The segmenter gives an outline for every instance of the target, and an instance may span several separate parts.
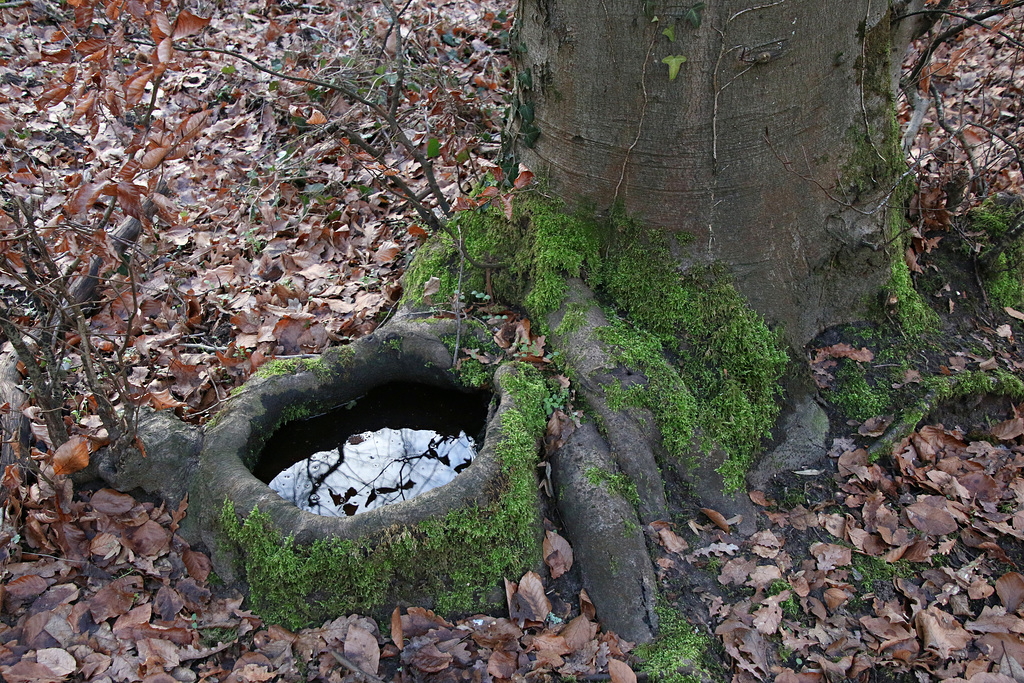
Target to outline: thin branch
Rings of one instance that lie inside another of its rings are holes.
[[[936,86],[933,82],[930,89],[932,97],[936,110],[936,119],[941,128],[958,141],[967,157],[972,172],[972,176],[976,178],[980,176],[974,157],[963,133],[963,127],[955,129],[945,118],[945,112],[941,97]]]
[[[400,17],[390,0],[385,0],[383,3],[390,14],[392,22],[391,29],[395,37],[395,59],[398,65],[396,72],[396,82],[390,88],[388,112],[390,117],[396,118],[399,104],[404,87],[405,69],[405,60],[403,40],[401,33]]]
[[[823,184],[812,177],[802,174],[794,168],[791,160],[782,156],[775,147],[766,133],[762,136],[769,148],[785,169],[799,178],[816,186],[831,200],[844,207],[863,215],[873,215],[883,208],[887,206],[889,199],[904,180],[912,175],[921,163],[920,158],[906,170],[879,201],[875,208],[870,210],[865,210],[858,207],[833,195]]]
[[[860,103],[863,121],[865,128],[865,136],[867,141],[878,158],[884,164],[886,160],[877,147],[871,134],[871,129],[868,116],[865,95],[868,85],[868,60],[866,52],[867,47],[868,33],[867,29],[865,28],[861,42],[861,86],[859,92]],[[871,9],[871,0],[868,0],[865,11],[864,24],[866,28]]]
[[[1024,154],[1020,148],[1007,137],[1001,133],[985,125],[979,123],[967,122],[964,126],[970,126],[979,128],[986,131],[991,135],[999,139],[1009,147],[1013,152],[1016,158],[1018,164],[1018,168],[1024,169]]]
[[[456,314],[456,331],[455,348],[453,349],[452,364],[453,371],[457,366],[457,362],[459,353],[461,333],[462,306],[462,290],[465,258],[466,252],[462,234],[461,227],[457,221],[455,223],[459,234],[460,252],[460,256],[458,282],[453,306]]]
[[[982,20],[996,15],[1003,14],[1010,10],[1024,5],[1024,0],[1019,0],[1008,5],[1003,5],[992,10],[978,14],[973,17],[948,10],[937,9],[910,13],[902,17],[925,13],[940,13],[962,19],[964,23],[950,29],[942,34],[947,40],[961,32],[969,25],[976,25],[988,30],[993,30],[990,26],[984,24]],[[996,31],[996,33],[1018,48],[1024,49],[1024,44],[1001,30]],[[952,34],[946,37],[947,33]]]
[[[776,6],[783,4],[787,0],[776,0],[776,1],[740,10],[731,15],[727,21],[728,24],[741,15],[748,12],[761,10]]]

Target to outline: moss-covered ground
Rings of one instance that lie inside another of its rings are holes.
[[[1024,240],[1020,223],[1024,220],[1024,201],[1008,202],[990,198],[968,213],[967,218],[970,233],[977,241],[971,245],[977,254],[977,261],[982,282],[989,299],[997,306],[1024,307]]]
[[[1002,396],[1014,401],[1024,400],[1024,388],[1019,367],[1010,361],[1016,342],[1010,327],[1004,327],[1001,334],[983,321],[998,317],[1014,323],[1001,309],[1006,303],[992,295],[992,282],[981,275],[969,253],[985,252],[978,241],[1005,228],[1009,213],[993,213],[984,208],[970,212],[966,218],[972,226],[987,222],[988,228],[963,238],[942,233],[938,246],[919,258],[920,273],[912,273],[903,259],[894,264],[891,283],[877,304],[869,309],[874,320],[827,330],[809,345],[812,361],[820,350],[844,343],[855,349],[868,349],[873,359],[866,361],[842,357],[827,361],[817,373],[821,395],[827,402],[834,427],[851,421],[858,424],[873,417],[888,416],[907,433],[932,411],[973,397],[985,395]],[[1015,288],[1023,285],[1024,273],[1005,277]],[[988,304],[980,285],[988,292]],[[899,432],[887,436],[899,439]],[[904,302],[899,310],[896,300]]]

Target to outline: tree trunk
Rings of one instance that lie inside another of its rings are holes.
[[[893,74],[914,27],[895,18],[908,7],[891,7],[883,0],[824,3],[807,0],[726,0],[714,3],[667,4],[662,0],[520,0],[515,142],[525,164],[549,177],[553,191],[571,202],[584,197],[604,209],[617,201],[653,226],[694,236],[690,248],[677,254],[682,263],[717,261],[730,265],[737,287],[769,322],[781,325],[788,343],[801,346],[825,326],[863,317],[863,302],[886,282],[899,240],[891,212],[897,212],[905,173],[894,115]]]

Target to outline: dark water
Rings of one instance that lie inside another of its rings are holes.
[[[282,471],[318,453],[342,448],[350,436],[385,428],[431,430],[442,436],[456,438],[462,432],[481,444],[491,394],[487,392],[467,393],[420,384],[406,383],[392,383],[372,390],[351,404],[333,410],[323,415],[285,424],[268,440],[253,471],[256,477],[268,484]]]

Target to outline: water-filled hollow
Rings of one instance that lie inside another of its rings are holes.
[[[490,392],[469,393],[418,383],[390,383],[375,388],[358,398],[321,415],[285,423],[266,441],[252,473],[286,500],[306,511],[325,516],[351,516],[379,506],[402,501],[448,482],[470,465],[477,448],[483,444]]]

